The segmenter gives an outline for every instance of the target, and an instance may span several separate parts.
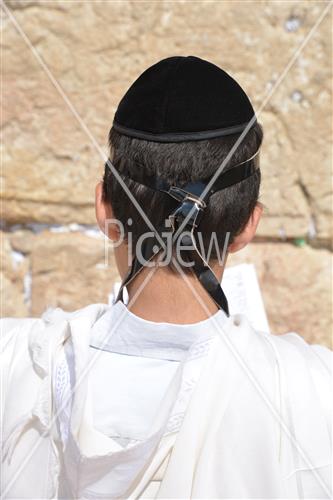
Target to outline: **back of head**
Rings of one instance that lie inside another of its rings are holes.
[[[161,61],[146,70],[131,86],[119,104],[109,136],[110,158],[118,173],[126,175],[124,181],[154,226],[159,228],[175,207],[175,200],[158,191],[154,191],[132,180],[139,177],[143,179],[150,176],[157,176],[172,185],[183,186],[190,182],[208,179],[218,170],[248,123],[252,120],[252,125],[224,167],[223,171],[230,169],[236,164],[246,161],[258,151],[263,137],[261,126],[257,123],[251,103],[242,88],[223,70],[208,62],[195,57],[172,57]],[[229,244],[241,232],[249,219],[258,199],[260,183],[260,172],[258,168],[253,175],[211,196],[203,216],[196,230],[201,236],[206,254],[213,260],[217,259],[217,254],[223,247],[228,232]],[[114,215],[124,224],[125,236],[130,230],[134,245],[140,236],[150,229],[117,180],[106,166],[103,187],[104,200],[112,203]],[[214,233],[216,239],[213,245],[211,238]]]

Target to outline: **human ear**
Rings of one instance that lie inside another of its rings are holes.
[[[258,202],[255,207],[246,225],[240,234],[238,234],[228,248],[228,252],[234,253],[240,250],[246,246],[252,240],[255,235],[258,226],[263,210],[262,204]]]
[[[101,230],[110,240],[115,241],[119,240],[120,234],[119,225],[114,222],[115,220],[111,204],[105,202],[102,195],[103,191],[102,180],[96,185],[95,192],[95,212],[96,218],[98,225]]]

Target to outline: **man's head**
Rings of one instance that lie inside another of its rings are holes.
[[[159,228],[178,204],[165,193],[155,191],[132,180],[139,174],[142,179],[153,176],[159,177],[171,185],[182,187],[191,182],[207,180],[217,171],[239,137],[246,124],[254,117],[253,109],[245,93],[231,77],[214,65],[196,58],[169,58],[148,69],[131,87],[119,105],[114,124],[109,133],[110,159],[119,174],[124,174],[124,181],[154,226]],[[257,169],[253,175],[227,188],[212,194],[195,233],[201,235],[201,248],[213,266],[222,252],[227,236],[229,252],[236,251],[248,243],[254,235],[262,210],[258,202],[261,170]],[[110,216],[120,220],[127,236],[131,233],[131,240],[134,246],[141,235],[150,229],[110,169],[106,167],[102,185],[97,188],[97,217],[100,225],[104,230],[104,218]],[[262,142],[262,128],[254,119],[252,125],[224,168],[224,172],[249,159],[258,151]],[[116,226],[109,226],[109,237],[117,239]]]

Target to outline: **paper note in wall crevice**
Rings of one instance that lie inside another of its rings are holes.
[[[229,310],[231,315],[238,313],[245,315],[256,330],[267,332],[270,331],[262,296],[254,265],[245,263],[234,266],[227,267],[224,272],[222,283],[223,290],[227,297],[229,305]],[[120,282],[116,282],[113,287],[113,291],[109,295],[109,304],[113,304],[119,291],[120,286]],[[128,295],[125,288],[123,292],[124,298],[124,303],[127,304],[128,300]]]

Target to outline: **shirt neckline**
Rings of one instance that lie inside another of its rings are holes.
[[[217,333],[217,327],[222,328],[227,318],[224,312],[220,310],[208,318],[198,322],[189,324],[178,324],[163,322],[156,322],[144,319],[136,315],[128,309],[124,303],[119,301],[107,309],[105,313],[97,320],[92,329],[91,334],[90,346],[97,349],[120,354],[174,361],[182,361],[193,343],[202,342],[211,338]]]

